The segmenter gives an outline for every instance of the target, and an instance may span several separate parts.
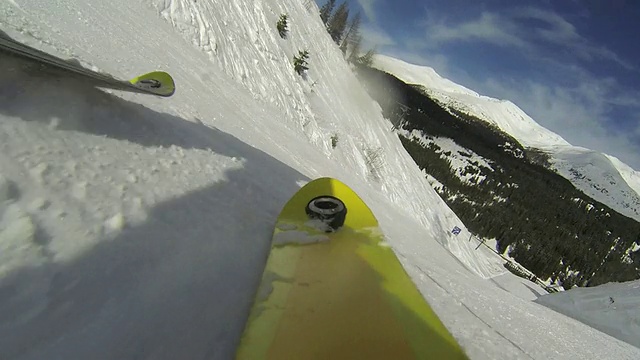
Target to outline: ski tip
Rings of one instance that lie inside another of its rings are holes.
[[[163,71],[154,71],[129,80],[130,83],[144,92],[153,94],[159,96],[167,97],[172,96],[175,92],[175,84],[171,75]]]

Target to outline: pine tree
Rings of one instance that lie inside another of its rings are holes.
[[[358,12],[352,19],[349,24],[349,30],[347,34],[347,41],[351,42],[355,40],[356,38],[360,37],[360,29],[362,22],[362,16],[360,12]]]
[[[359,64],[371,67],[373,63],[373,57],[376,53],[376,49],[371,49],[364,55],[359,57],[357,60]]]
[[[353,63],[357,62],[359,55],[360,57],[361,46],[362,36],[357,36],[350,45],[350,52],[348,56],[348,61],[352,63]]]
[[[335,6],[335,0],[328,0],[320,9],[320,17],[324,24],[327,25],[327,24]]]
[[[345,56],[349,47],[352,50],[355,44],[359,45],[361,41],[360,28],[362,20],[360,11],[349,21],[348,27],[346,33],[342,39],[340,46],[340,48]]]
[[[309,57],[309,51],[307,50],[303,50],[305,51],[300,50],[297,56],[294,56],[294,70],[300,75],[301,75],[309,69],[307,61]]]
[[[328,31],[334,41],[339,45],[344,33],[346,28],[349,15],[349,11],[347,3],[343,1],[340,5],[335,12],[328,21],[327,26]]]
[[[286,14],[281,14],[276,26],[280,36],[284,39],[286,38],[288,30],[288,15]]]

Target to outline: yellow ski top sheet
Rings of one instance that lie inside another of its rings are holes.
[[[320,178],[309,183],[297,192],[284,207],[277,221],[272,247],[258,292],[237,352],[237,359],[302,359],[466,359],[465,354],[431,309],[404,270],[391,248],[385,244],[376,219],[364,202],[342,182],[329,178]],[[335,232],[327,233],[317,228],[304,211],[310,200],[321,195],[329,195],[342,200],[348,210],[344,226]]]

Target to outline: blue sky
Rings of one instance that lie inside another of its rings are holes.
[[[640,1],[632,0],[517,0],[349,0],[351,10],[362,10],[365,20],[363,32],[369,46],[376,44],[379,52],[416,64],[431,66],[441,75],[485,95],[513,101],[539,123],[562,136],[572,144],[598,150],[615,156],[640,171],[640,45]],[[326,1],[317,0],[320,5]]]

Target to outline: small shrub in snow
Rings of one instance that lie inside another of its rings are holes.
[[[338,140],[338,136],[337,134],[333,134],[331,137],[331,144],[333,149],[335,149],[337,146]]]
[[[314,6],[313,7],[314,2],[311,0],[304,0],[304,6],[308,12],[311,12]]]
[[[286,14],[281,14],[279,19],[276,25],[278,32],[281,38],[286,39],[288,31],[289,31],[288,24],[288,15]]]
[[[300,50],[297,56],[294,56],[293,61],[294,69],[300,76],[304,73],[309,69],[308,66],[309,51],[307,50],[303,50],[305,51]]]

